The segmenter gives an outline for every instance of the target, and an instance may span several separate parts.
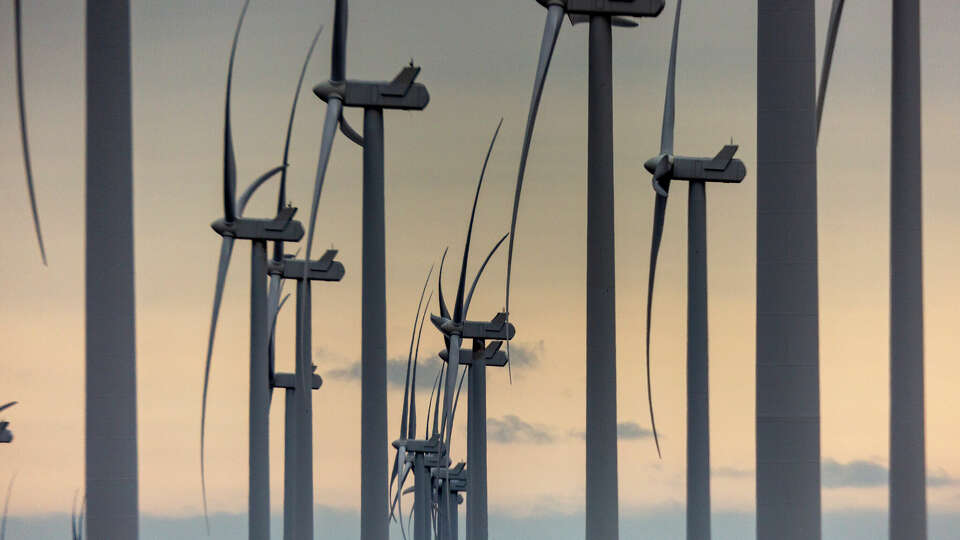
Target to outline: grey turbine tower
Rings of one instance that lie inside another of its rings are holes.
[[[88,505],[86,529],[89,537],[97,539],[110,538],[137,539],[139,529],[134,267],[130,27],[129,0],[86,2],[86,182],[85,271],[86,293],[85,480]]]
[[[388,507],[386,453],[388,447],[386,385],[386,319],[384,181],[384,136],[383,109],[422,110],[429,103],[429,94],[424,86],[414,82],[420,70],[412,65],[406,68],[391,82],[373,82],[346,79],[346,55],[348,20],[348,0],[336,0],[332,48],[331,75],[329,81],[314,88],[314,93],[327,104],[323,135],[307,234],[306,259],[310,259],[319,201],[337,127],[350,139],[363,147],[362,260],[361,417],[361,540],[385,540],[388,536]],[[350,127],[343,115],[343,107],[355,107],[364,109],[364,126],[362,136]]]
[[[688,266],[687,358],[687,538],[691,540],[707,540],[711,537],[709,400],[707,282],[706,182],[739,183],[745,178],[746,168],[740,160],[733,158],[738,146],[726,145],[714,158],[692,158],[674,155],[675,91],[677,49],[682,0],[678,0],[669,61],[662,130],[660,155],[645,162],[645,167],[653,176],[652,184],[656,194],[647,299],[646,348],[648,393],[651,421],[658,454],[660,450],[654,419],[650,370],[650,337],[653,293],[657,259],[663,232],[666,207],[671,180],[687,180],[689,184],[688,207]]]
[[[268,312],[272,309],[268,304],[267,283],[267,242],[297,242],[303,235],[302,225],[292,219],[297,209],[288,206],[283,208],[274,219],[256,219],[242,217],[246,204],[259,186],[282,170],[284,166],[277,167],[261,176],[237,199],[236,194],[237,175],[230,118],[230,102],[233,65],[239,33],[249,4],[249,0],[244,4],[235,32],[231,49],[226,88],[224,135],[224,217],[214,222],[211,227],[223,237],[219,263],[205,373],[201,419],[201,478],[203,479],[205,412],[212,344],[230,257],[235,239],[251,240],[250,369],[249,445],[248,455],[249,473],[248,507],[249,535],[250,540],[269,539],[270,510],[269,497],[269,412],[272,390],[271,380]],[[206,515],[205,482],[204,484],[204,506]]]
[[[509,315],[509,295],[517,217],[526,163],[545,80],[564,15],[568,15],[573,24],[589,21],[588,141],[587,215],[586,414],[586,539],[591,540],[610,540],[618,538],[618,485],[617,460],[616,361],[613,150],[612,26],[637,26],[636,22],[625,17],[656,17],[663,9],[665,0],[537,0],[548,10],[518,172],[511,224],[506,287],[506,311]]]
[[[922,125],[920,43],[920,0],[893,0],[891,153],[890,336],[890,377],[891,387],[889,508],[890,506],[890,540],[924,540],[927,535],[926,523],[924,397],[922,216]]]
[[[799,0],[787,3],[777,0],[758,0],[757,97],[757,175],[756,376],[756,468],[757,540],[818,540],[821,536],[818,262],[817,251],[817,123],[814,0]]]

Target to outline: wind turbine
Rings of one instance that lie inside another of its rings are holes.
[[[75,493],[74,499],[71,512],[71,536],[72,540],[83,540],[84,534],[84,523],[86,511],[86,497],[84,496],[80,504],[79,515],[77,512],[77,494]]]
[[[17,90],[21,138],[27,187],[37,241],[44,266],[47,265],[46,255],[41,230],[36,200],[30,156],[26,120],[23,69],[21,0],[13,0],[14,12],[15,46]]]
[[[6,428],[9,426],[9,422],[7,421],[0,420],[0,443],[11,443],[13,439],[13,433]],[[0,406],[0,412],[9,408],[18,403],[15,401]]]
[[[272,388],[270,380],[268,310],[267,280],[268,274],[266,246],[269,241],[297,242],[303,235],[303,226],[292,218],[297,209],[285,206],[274,219],[257,219],[242,217],[245,204],[256,189],[284,167],[277,167],[260,178],[236,201],[236,168],[230,120],[230,97],[233,65],[239,33],[249,4],[248,0],[244,4],[235,32],[230,57],[227,79],[224,136],[224,217],[214,222],[211,227],[223,237],[211,328],[209,347],[211,347],[227,268],[234,241],[240,239],[251,241],[250,403],[249,412],[249,487],[248,502],[249,536],[252,540],[269,538],[269,408]],[[203,467],[205,408],[211,349],[208,348],[201,421],[201,474],[203,478]]]
[[[714,158],[692,158],[674,155],[676,59],[682,0],[678,0],[671,47],[663,119],[660,154],[648,160],[644,166],[653,176],[652,184],[656,194],[647,299],[646,345],[648,394],[652,427],[659,456],[660,450],[653,410],[650,376],[650,333],[656,264],[663,231],[668,192],[672,180],[687,180],[689,184],[688,207],[688,262],[687,372],[687,538],[691,540],[708,540],[710,536],[710,484],[708,368],[707,260],[706,197],[706,182],[740,183],[746,175],[746,168],[740,160],[732,158],[739,147],[727,144]]]
[[[467,232],[453,313],[449,313],[442,291],[442,261],[438,283],[440,316],[431,315],[431,321],[444,336],[446,350],[439,353],[447,365],[443,396],[443,418],[445,448],[449,456],[456,404],[454,400],[459,397],[459,389],[454,393],[460,363],[468,366],[470,378],[470,405],[468,421],[468,458],[469,494],[467,498],[467,532],[471,539],[486,538],[487,529],[486,464],[486,394],[485,371],[487,364],[504,366],[508,359],[500,350],[503,343],[512,339],[516,331],[504,312],[497,314],[491,321],[472,321],[467,318],[471,301],[478,282],[490,259],[506,239],[506,234],[495,244],[480,267],[468,292],[466,288],[466,272],[477,205],[487,165],[501,125],[502,119],[488,149],[477,185]],[[444,479],[441,505],[444,509],[445,523],[449,532],[451,513],[457,508],[449,509],[451,493],[449,489],[452,480]],[[463,339],[473,339],[473,349],[460,349]]]
[[[414,82],[421,68],[411,65],[404,68],[391,83],[350,80],[346,79],[346,56],[348,16],[348,0],[336,0],[332,49],[331,75],[329,81],[314,88],[314,93],[327,104],[322,141],[307,236],[306,259],[310,259],[319,200],[337,126],[350,140],[363,147],[362,262],[361,410],[361,540],[385,540],[388,536],[388,518],[387,471],[383,453],[384,445],[387,441],[386,364],[385,222],[384,213],[384,138],[383,113],[384,109],[407,110],[423,110],[429,102],[429,95],[424,85]],[[344,106],[364,109],[363,136],[359,135],[346,121],[342,114]]]
[[[616,408],[616,356],[613,173],[612,26],[637,26],[636,22],[626,17],[657,17],[664,8],[664,0],[536,0],[548,10],[520,160],[511,225],[506,288],[506,311],[509,315],[509,296],[516,223],[525,168],[544,84],[563,17],[568,15],[572,24],[590,22],[589,46],[587,244],[586,465],[586,539],[618,539],[617,413]]]

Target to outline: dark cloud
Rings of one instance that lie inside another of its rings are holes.
[[[535,426],[522,420],[514,415],[507,415],[501,419],[493,418],[488,418],[487,425],[487,435],[489,441],[505,444],[521,443],[548,444],[554,441],[554,437],[550,430],[540,426]]]

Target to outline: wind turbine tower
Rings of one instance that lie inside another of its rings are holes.
[[[509,315],[509,292],[516,224],[524,174],[538,108],[554,48],[564,16],[568,16],[572,24],[589,23],[587,205],[586,335],[586,540],[616,540],[619,534],[618,517],[617,417],[616,396],[616,343],[613,139],[612,26],[635,27],[634,17],[657,17],[664,8],[664,0],[536,0],[548,10],[546,19],[519,167],[511,225],[506,288],[506,311]]]
[[[137,540],[139,527],[138,502],[137,416],[134,269],[130,28],[129,0],[86,2],[86,224],[85,230],[86,336],[85,478],[87,501],[87,532],[89,537]]]
[[[818,540],[821,536],[820,435],[817,234],[817,191],[815,49],[815,0],[758,0],[757,100],[757,218],[756,451],[757,540]]]
[[[924,396],[922,221],[922,126],[920,44],[920,0],[893,0],[892,62],[891,169],[890,363],[891,405],[890,430],[889,527],[891,540],[923,540],[927,537],[926,522]]]

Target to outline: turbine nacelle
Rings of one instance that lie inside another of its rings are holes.
[[[536,0],[542,5],[548,8],[552,5],[561,6],[568,15],[597,15],[639,17],[657,17],[665,7],[665,0]],[[580,17],[571,17],[571,21],[575,24],[584,20]]]
[[[653,175],[653,187],[661,196],[667,196],[670,180],[677,180],[729,183],[737,183],[742,182],[746,175],[746,167],[742,161],[733,157],[738,149],[737,145],[730,144],[723,147],[714,158],[696,158],[664,154],[648,159],[644,164],[644,168]]]
[[[316,96],[325,102],[334,97],[340,99],[345,107],[374,108],[405,110],[422,110],[428,105],[430,98],[429,93],[424,85],[415,82],[421,68],[412,64],[404,67],[398,75],[391,81],[359,81],[351,80],[321,83],[314,87],[313,91]]]

